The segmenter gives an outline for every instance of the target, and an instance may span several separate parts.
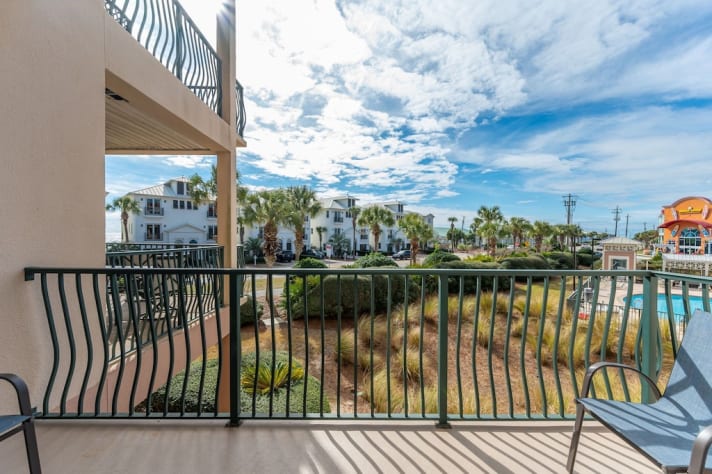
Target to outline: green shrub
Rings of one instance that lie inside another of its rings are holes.
[[[277,374],[282,380],[280,384],[274,383],[275,390],[270,391],[270,381],[265,392],[261,383],[262,389],[253,394],[251,387],[248,391],[242,385],[240,396],[241,413],[252,413],[254,399],[255,413],[269,413],[271,399],[273,413],[286,413],[287,392],[289,394],[290,413],[303,413],[305,386],[306,384],[306,413],[318,413],[322,407],[325,413],[330,412],[330,406],[326,396],[321,397],[321,389],[319,381],[311,376],[305,379],[303,367],[297,359],[292,359],[291,383],[283,379],[288,376],[289,356],[287,352],[277,352],[274,362]],[[216,398],[218,359],[206,360],[206,366],[203,384],[202,397],[199,401],[202,364],[202,359],[191,363],[186,389],[185,399],[181,398],[186,373],[182,372],[171,379],[166,406],[166,384],[153,393],[150,399],[151,411],[162,413],[167,406],[167,412],[179,412],[196,413],[200,406],[201,412],[214,412],[216,408]],[[257,360],[255,352],[243,354],[241,364],[241,371],[244,385],[245,374],[254,374]],[[272,352],[260,353],[260,370],[263,379],[271,380]],[[145,400],[136,407],[137,411],[145,411],[149,400]]]
[[[151,412],[163,412],[165,406],[167,412],[178,412],[183,411],[193,413],[200,411],[205,412],[212,412],[216,410],[216,396],[218,359],[206,360],[206,366],[203,381],[203,391],[200,390],[202,365],[202,359],[191,363],[186,388],[185,399],[181,398],[185,376],[185,372],[181,372],[170,380],[170,388],[166,399],[167,383],[151,394],[150,401]],[[136,407],[136,411],[145,411],[148,404],[148,399],[142,402]]]
[[[388,266],[397,267],[397,263],[391,258],[379,253],[374,252],[367,255],[359,258],[354,262],[350,268],[365,268],[384,267]]]
[[[472,270],[476,269],[493,270],[500,268],[498,264],[493,262],[481,262],[463,261],[459,260],[439,263],[434,268],[447,269],[468,269]],[[475,294],[477,290],[478,276],[463,276],[465,294]],[[452,294],[460,292],[460,276],[450,276],[448,279],[448,293]],[[430,294],[438,292],[438,278],[431,276],[425,276],[426,291]],[[495,277],[485,276],[480,277],[480,291],[492,291]],[[497,287],[499,292],[510,288],[510,281],[508,277],[498,277]]]
[[[328,266],[321,260],[309,257],[310,258],[305,258],[298,261],[293,265],[293,268],[328,268]]]
[[[258,302],[255,305],[252,296],[248,295],[245,299],[240,305],[240,325],[243,326],[248,324],[252,324],[263,315],[264,309],[263,304]]]
[[[422,263],[423,267],[430,268],[434,267],[443,262],[458,261],[462,260],[460,258],[452,253],[448,252],[439,249],[425,257]]]
[[[541,255],[532,255],[534,256],[514,257],[508,257],[502,260],[500,263],[501,268],[506,269],[550,269],[550,266],[547,260]]]
[[[292,381],[288,383],[289,353],[284,351],[278,351],[274,358],[274,365],[276,370],[281,367],[286,369],[283,374],[286,379],[281,386],[274,385],[275,389],[270,392],[269,387],[264,394],[248,392],[243,387],[241,391],[240,404],[242,413],[252,413],[253,399],[256,413],[269,413],[271,400],[273,413],[286,413],[287,397],[289,393],[289,413],[304,413],[305,400],[304,395],[306,390],[306,413],[318,413],[323,408],[324,413],[330,413],[330,406],[325,394],[321,396],[321,387],[319,381],[312,376],[304,378],[304,370],[301,362],[293,357],[291,362],[293,370],[302,371],[297,380],[292,372]],[[257,365],[257,357],[255,352],[243,354],[241,362],[241,370],[243,374],[254,370]],[[271,379],[271,369],[273,362],[272,352],[260,352],[259,366],[266,369],[270,374],[266,376]],[[242,381],[246,380],[243,375]]]
[[[349,317],[353,315],[355,308],[357,314],[363,314],[371,311],[371,301],[373,296],[374,306],[373,310],[377,313],[387,310],[388,300],[388,283],[390,277],[391,295],[391,304],[396,305],[405,303],[405,282],[406,276],[400,275],[343,275],[339,277],[335,275],[330,275],[323,278],[324,313],[326,317],[335,318],[341,313],[342,317]],[[308,276],[307,281],[307,314],[311,317],[321,316],[321,304],[322,288],[319,277]],[[290,301],[292,318],[299,319],[303,318],[305,313],[305,307],[303,285],[303,279],[298,279],[294,284],[290,285]],[[409,302],[413,301],[419,293],[419,286],[411,281],[409,288]],[[286,299],[282,302],[286,306]]]
[[[556,251],[546,252],[542,254],[548,261],[551,269],[573,269],[573,257],[571,253]]]
[[[488,254],[483,253],[475,256],[470,256],[468,257],[463,261],[468,262],[494,262],[497,260],[496,259]]]

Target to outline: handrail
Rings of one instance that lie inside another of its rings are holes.
[[[195,94],[203,102],[219,116],[222,112],[221,61],[214,49],[181,5],[178,0],[104,0],[106,10],[115,20]]]
[[[246,112],[244,102],[244,94],[243,87],[237,79],[235,84],[236,92],[236,127],[238,136],[244,139],[244,130],[246,123]]]
[[[692,307],[693,291],[709,311],[712,279],[647,271],[622,271],[360,268],[319,269],[271,268],[152,268],[143,267],[66,268],[26,267],[25,280],[37,279],[53,349],[52,368],[46,388],[41,418],[215,417],[229,419],[232,425],[245,418],[432,419],[442,426],[453,420],[482,419],[572,419],[571,400],[580,393],[580,371],[601,360],[632,363],[655,379],[674,357]],[[257,388],[246,387],[245,362],[251,358],[269,365],[268,400],[257,401]],[[594,386],[600,396],[634,398],[641,388],[614,377]],[[304,381],[291,391],[289,374],[278,383],[286,383],[287,390],[276,390],[277,363],[284,370],[296,370]],[[218,408],[220,385],[229,382],[230,410]],[[70,391],[97,373],[101,374],[98,387],[83,386],[74,400]],[[673,315],[671,297],[678,294],[685,302],[684,315]],[[643,309],[631,309],[632,294],[643,294]],[[280,396],[287,396],[288,412],[274,408]],[[317,395],[317,404],[306,405],[307,392]],[[220,304],[229,289],[231,304],[227,309]],[[658,294],[668,300],[656,309]],[[614,383],[624,384],[623,392],[615,392]],[[567,302],[569,290],[575,286],[573,298]],[[289,397],[297,397],[300,403],[290,404]],[[231,378],[220,378],[227,369]]]

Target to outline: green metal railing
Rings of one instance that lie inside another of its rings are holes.
[[[442,427],[454,420],[499,419],[570,419],[585,368],[602,359],[635,364],[650,376],[664,382],[694,304],[709,312],[711,279],[645,271],[619,272],[595,271],[383,269],[183,269],[129,268],[79,269],[26,268],[26,280],[38,280],[53,348],[52,368],[40,416],[47,418],[134,418],[139,417],[227,418],[232,425],[249,418],[432,419]],[[138,293],[156,293],[155,302],[146,303],[143,319],[138,311],[127,311],[132,324],[117,330],[119,357],[111,359],[109,329],[117,296],[123,293],[129,301]],[[613,370],[594,384],[596,395],[629,399],[646,398],[638,381]],[[175,318],[181,323],[161,333],[157,327],[177,293]],[[228,308],[204,303],[222,300],[220,282],[226,280],[232,303]],[[223,383],[228,383],[229,403],[220,408],[217,401]],[[673,295],[684,300],[685,314],[675,315]],[[644,300],[642,309],[631,308],[631,297],[639,292]],[[185,309],[193,303],[198,316],[190,321]],[[237,305],[244,280],[246,296]],[[667,301],[657,308],[658,294]]]
[[[216,52],[177,0],[104,0],[105,8],[110,15],[143,46],[180,80],[199,98],[218,115],[222,114],[221,62]]]
[[[245,107],[244,102],[244,92],[243,87],[237,79],[235,84],[236,94],[236,128],[238,136],[244,138],[244,129],[246,125],[246,120],[247,120]]]

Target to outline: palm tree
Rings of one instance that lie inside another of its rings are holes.
[[[398,225],[404,233],[410,243],[411,259],[411,265],[415,265],[417,261],[417,256],[420,241],[427,241],[433,237],[433,230],[425,221],[422,216],[416,213],[407,213],[398,223]]]
[[[136,200],[127,195],[122,197],[114,199],[112,203],[106,205],[106,211],[121,211],[122,233],[122,242],[129,242],[128,224],[127,226],[129,213],[138,214],[140,213],[140,205]]]
[[[319,250],[321,251],[323,247],[322,238],[323,240],[323,234],[327,232],[329,228],[322,226],[317,226],[316,229],[315,229],[318,235],[319,241]]]
[[[351,214],[352,223],[353,239],[353,256],[355,257],[357,253],[357,244],[356,233],[357,221],[359,216],[361,212],[361,208],[355,206],[348,209]]]
[[[477,213],[478,225],[476,226],[480,235],[487,240],[488,252],[491,256],[494,256],[496,252],[497,241],[501,237],[504,221],[504,217],[498,205],[491,207],[481,206]]]
[[[261,239],[255,237],[253,238],[248,238],[244,246],[245,251],[249,252],[250,256],[256,257],[259,253],[262,248],[263,243]]]
[[[373,251],[378,251],[379,247],[379,241],[382,231],[381,224],[382,224],[388,227],[393,226],[395,222],[392,212],[388,209],[377,205],[372,205],[362,210],[357,222],[360,225],[369,227],[374,238],[374,247]]]
[[[552,237],[556,242],[558,246],[561,251],[565,250],[566,246],[566,239],[568,231],[565,224],[557,224],[552,226]]]
[[[303,247],[305,222],[308,217],[313,218],[320,212],[322,207],[316,196],[316,192],[305,186],[288,187],[286,191],[287,203],[287,219],[286,224],[294,231],[295,237],[295,260],[299,260]]]
[[[348,250],[350,243],[349,239],[342,233],[335,233],[329,238],[329,242],[332,246],[334,256],[342,256],[344,252]]]
[[[455,249],[455,223],[459,221],[457,217],[452,216],[447,219],[450,223],[450,231],[449,231],[447,236],[449,239],[451,243],[451,249],[454,253]]]
[[[216,199],[217,193],[217,167],[212,164],[211,171],[211,176],[208,180],[204,180],[201,176],[196,173],[191,176],[189,181],[190,187],[189,196],[190,194],[192,200],[199,205],[210,201]]]
[[[244,219],[247,224],[263,224],[263,249],[265,256],[265,262],[270,268],[274,264],[278,247],[278,241],[277,237],[279,225],[284,224],[287,220],[287,197],[285,191],[281,189],[267,190],[248,195],[247,204],[244,210]]]
[[[238,170],[237,174],[236,199],[237,209],[236,209],[238,229],[240,239],[240,243],[244,244],[245,224],[244,219],[242,215],[242,208],[247,201],[248,191],[247,187],[242,186],[238,183],[240,183],[240,175]]]
[[[531,225],[527,219],[519,217],[513,217],[509,219],[509,225],[508,227],[513,239],[513,245],[515,248],[521,245],[524,237],[531,227]]]
[[[530,230],[530,234],[534,240],[534,245],[537,252],[540,253],[542,248],[542,244],[545,238],[546,238],[552,234],[552,228],[550,224],[544,221],[536,220],[532,225]]]

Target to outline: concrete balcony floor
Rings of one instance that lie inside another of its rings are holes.
[[[38,420],[37,425],[38,439],[43,471],[48,474],[107,473],[272,473],[411,472],[474,473],[565,472],[572,422],[454,422],[451,430],[436,429],[433,422],[246,421],[238,428],[225,428],[221,421],[54,421]],[[659,472],[652,463],[593,421],[586,421],[581,439],[576,472]],[[13,474],[27,472],[22,435],[18,434],[0,443],[0,471]]]

